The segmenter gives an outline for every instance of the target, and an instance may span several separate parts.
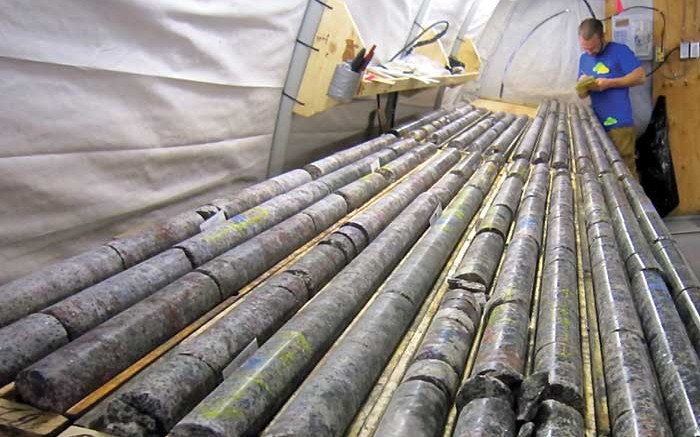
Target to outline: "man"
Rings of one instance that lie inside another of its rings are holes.
[[[605,41],[602,22],[592,17],[581,22],[579,29],[579,41],[584,53],[580,56],[579,69],[579,82],[593,77],[596,80],[586,87],[577,89],[580,99],[590,96],[593,110],[609,135],[631,172],[636,177],[635,147],[636,137],[633,120],[632,108],[628,88],[645,83],[645,72],[635,55],[626,45]]]

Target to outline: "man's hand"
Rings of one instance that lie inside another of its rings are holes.
[[[599,91],[604,91],[614,86],[613,79],[599,78],[595,80],[595,84],[590,87],[589,90],[594,91],[601,92]]]
[[[586,80],[591,78],[591,77],[585,74],[583,74],[579,77],[578,81],[577,88],[576,86],[578,96],[582,99],[588,97],[589,90],[591,90],[590,85],[585,87],[581,86],[581,83]]]
[[[638,67],[627,75],[619,78],[600,78],[596,79],[595,83],[588,88],[589,91],[601,92],[613,88],[627,88],[637,86],[643,84],[645,81],[646,75],[644,70],[642,67]]]

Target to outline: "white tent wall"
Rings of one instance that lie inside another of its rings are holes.
[[[487,1],[475,0],[477,4],[472,18],[467,25],[465,36],[475,41],[479,39],[483,33],[485,26],[493,16],[497,7],[501,1],[512,1],[510,0],[505,0]]]
[[[582,0],[502,0],[477,41],[477,48],[482,58],[482,69],[478,89],[470,89],[471,92],[485,98],[494,98],[519,103],[536,104],[544,98],[554,97],[572,101],[578,101],[574,88],[578,73],[578,64],[581,51],[578,40],[577,27],[582,20],[590,16],[587,8]],[[631,92],[635,121],[638,131],[645,129],[651,114],[651,80],[643,86],[634,88]],[[588,0],[599,19],[605,16],[605,0]],[[531,34],[525,43],[519,48],[524,38],[542,21],[561,11],[568,11],[548,21]],[[625,7],[636,5],[653,6],[653,0],[625,1]],[[643,65],[648,72],[652,65],[646,61]],[[514,56],[504,75],[509,60],[515,51]],[[501,97],[501,83],[505,86]]]
[[[128,229],[197,206],[214,197],[264,178],[276,113],[293,46],[306,4],[305,0],[248,1],[144,0],[55,2],[51,0],[1,2],[0,6],[0,93],[4,105],[0,117],[0,205],[0,284],[43,265],[92,247]]]

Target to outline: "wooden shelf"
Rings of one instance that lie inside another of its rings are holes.
[[[475,106],[487,109],[493,112],[502,111],[517,115],[526,115],[532,118],[534,118],[537,112],[537,107],[518,104],[503,101],[487,99],[478,99],[470,103]]]
[[[327,92],[337,65],[354,57],[357,52],[366,46],[346,5],[343,0],[328,0],[327,3],[332,7],[325,9],[312,44],[316,50],[311,50],[297,98],[300,103],[295,104],[294,113],[302,116],[309,117],[332,108],[340,103],[327,96]],[[436,76],[431,78],[439,82],[430,84],[411,78],[392,79],[394,85],[362,79],[356,94],[357,98],[395,92],[423,89],[442,86],[455,86],[477,78],[481,60],[472,42],[464,38],[456,58],[465,64],[466,71],[461,74]],[[417,48],[414,52],[434,60],[440,65],[447,65],[447,55],[441,43],[437,42]],[[433,36],[429,32],[424,38]]]
[[[477,77],[479,73],[469,73],[441,76],[430,77],[440,82],[438,83],[426,84],[426,83],[410,78],[392,79],[395,83],[391,85],[384,83],[372,81],[362,80],[360,84],[359,89],[356,95],[359,97],[396,92],[443,86],[454,86],[464,83]]]

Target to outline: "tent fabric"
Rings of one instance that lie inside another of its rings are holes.
[[[251,1],[144,0],[55,2],[50,0],[14,1],[0,3],[0,92],[3,97],[3,110],[0,114],[0,204],[4,205],[0,220],[0,284],[43,265],[93,247],[126,230],[200,205],[212,198],[264,178],[280,94],[306,2],[301,0]]]

